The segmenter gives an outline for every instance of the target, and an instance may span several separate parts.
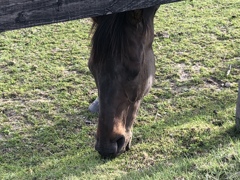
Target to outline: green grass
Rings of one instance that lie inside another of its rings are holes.
[[[150,94],[144,98],[134,128],[133,146],[131,150],[112,160],[103,160],[94,149],[94,135],[97,124],[97,116],[89,113],[87,109],[89,104],[97,97],[97,91],[92,76],[88,69],[87,64],[90,48],[90,37],[91,21],[86,19],[1,33],[0,40],[0,179],[133,179],[182,179],[240,179],[240,135],[235,129],[235,110],[237,95],[237,82],[240,78],[240,2],[236,0],[205,0],[203,1],[187,1],[160,6],[155,19],[155,35],[154,48],[156,59],[156,79]],[[226,75],[230,65],[231,69],[230,75]]]

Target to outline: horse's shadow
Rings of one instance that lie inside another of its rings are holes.
[[[18,135],[17,141],[14,141],[14,137],[1,144],[1,151],[2,155],[11,157],[8,162],[1,162],[13,166],[17,164],[27,171],[21,172],[28,176],[37,178],[41,174],[50,174],[45,177],[48,178],[62,178],[66,175],[73,175],[80,178],[84,174],[91,174],[96,169],[113,160],[110,159],[102,159],[98,153],[94,149],[94,145],[95,141],[94,134],[96,130],[97,118],[97,114],[94,115],[88,112],[86,107],[80,109],[86,109],[75,114],[69,115],[65,114],[65,119],[58,122],[52,126],[41,126],[26,137],[24,137],[24,133],[20,139]],[[188,111],[173,114],[165,119],[164,127],[161,129],[155,128],[151,131],[159,132],[164,131],[165,128],[170,128],[176,126],[180,126],[191,121],[194,117],[200,114],[208,114],[214,116],[212,111],[208,111],[207,107],[216,107],[219,112],[218,102],[228,101],[224,103],[227,104],[222,110],[229,108],[235,100],[233,95],[226,100],[223,96],[214,101],[210,101],[205,104],[205,109],[197,109],[198,114],[193,115],[192,111],[196,110],[196,107],[194,107]],[[234,142],[240,139],[240,134],[235,130],[234,126],[220,129],[223,130],[210,138],[203,139],[204,146],[191,149],[191,151],[177,154],[189,157],[194,157],[199,155],[192,153],[196,150],[204,151],[208,153],[218,148],[221,143],[223,147],[228,145],[232,141]],[[141,139],[141,142],[137,140],[137,136],[141,134],[145,137],[144,133],[148,133],[140,130],[138,125],[136,124],[137,133],[134,134],[133,141],[132,152],[135,152],[135,146],[149,140],[148,138]],[[127,152],[124,156],[124,161],[128,161],[130,153]],[[185,134],[180,138],[187,140],[190,132]],[[149,128],[155,124],[154,123],[145,124],[145,128]],[[29,174],[27,170],[32,169],[36,173]],[[25,159],[29,159],[30,157],[31,161],[22,162]],[[175,119],[180,119],[178,123],[174,123]],[[220,126],[224,125],[224,121],[223,124],[216,124],[216,126]],[[16,161],[11,161],[13,156]],[[156,121],[156,127],[158,127],[157,122]],[[214,123],[210,121],[209,123]]]

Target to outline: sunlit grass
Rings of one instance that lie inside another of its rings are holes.
[[[144,98],[134,127],[133,142],[131,150],[112,160],[101,159],[94,149],[94,134],[96,130],[97,116],[88,112],[88,105],[97,97],[97,92],[93,78],[87,67],[90,49],[90,37],[91,21],[86,19],[1,33],[0,40],[0,179],[133,179],[240,179],[240,147],[239,134],[235,130],[235,110],[237,94],[237,82],[240,78],[240,4],[237,0],[223,1],[207,0],[205,1],[187,1],[160,6],[155,19],[155,40],[153,45],[156,58],[156,79],[150,94]],[[232,67],[228,76],[229,66]]]

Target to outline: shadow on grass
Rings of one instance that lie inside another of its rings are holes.
[[[137,171],[133,171],[126,174],[120,177],[119,179],[186,179],[206,179],[206,177],[213,179],[239,179],[240,165],[240,155],[238,151],[239,145],[234,147],[234,143],[239,143],[240,137],[240,133],[236,131],[235,126],[228,128],[216,135],[208,139],[203,140],[204,144],[208,144],[208,146],[204,146],[199,149],[206,152],[202,154],[198,153],[199,148],[193,149],[189,152],[184,152],[174,156],[171,158],[163,160],[153,166],[148,167]],[[226,163],[228,165],[226,168]],[[212,162],[212,166],[210,165]]]
[[[77,114],[57,116],[52,121],[56,123],[53,125],[46,124],[34,127],[27,132],[19,132],[13,133],[3,140],[0,141],[0,165],[1,163],[0,174],[0,178],[27,179],[36,179],[40,178],[47,179],[56,179],[72,174],[80,175],[83,173],[90,171],[96,167],[109,161],[107,160],[101,159],[97,152],[94,151],[94,146],[95,140],[94,135],[96,127],[94,123],[89,124],[85,117],[96,118],[96,116],[90,114],[86,111],[82,111],[80,117],[76,118],[79,114],[79,111]],[[55,117],[45,115],[47,116],[44,117],[53,118]],[[85,119],[81,119],[83,114]]]
[[[84,119],[75,118],[83,115],[91,119],[96,119],[97,117],[89,114],[87,111],[82,111],[71,115],[64,114],[62,118],[58,116],[59,119],[55,119],[56,124],[52,126],[39,126],[25,134],[13,134],[11,138],[1,142],[0,147],[1,156],[0,161],[4,173],[13,174],[12,178],[26,178],[37,179],[41,177],[43,179],[55,179],[73,176],[80,177],[84,175],[86,177],[98,177],[98,173],[105,171],[109,171],[106,175],[111,172],[111,160],[105,160],[101,159],[97,152],[94,151],[94,135],[96,128],[96,124],[87,125]],[[225,122],[224,116],[214,114],[214,109],[218,112],[224,111],[232,106],[235,101],[235,95],[228,95],[227,98],[225,92],[216,97],[209,95],[209,100],[201,103],[201,107],[193,107],[183,112],[177,112],[165,118],[164,122],[157,122],[144,125],[144,127],[136,126],[137,133],[134,136],[133,148],[132,151],[135,151],[134,146],[141,145],[136,136],[141,135],[141,143],[159,141],[164,142],[165,137],[174,139],[173,147],[182,146],[184,151],[173,151],[165,152],[161,150],[161,145],[158,152],[167,155],[172,154],[170,161],[174,161],[182,156],[190,158],[195,158],[200,156],[204,156],[219,148],[219,145],[226,146],[232,141],[237,141],[240,137],[233,128],[221,128]],[[175,127],[180,127],[185,124],[192,122],[201,115],[206,115],[211,118],[203,120],[205,124],[210,124],[209,127],[215,127],[219,128],[219,132],[214,132],[213,136],[207,127],[201,131],[196,130],[193,132],[191,128],[180,128],[172,134],[166,131]],[[127,155],[131,153],[127,153],[122,160],[123,162],[131,161],[131,157]],[[201,139],[194,139],[194,136],[199,136],[199,132],[202,136]],[[153,172],[147,168],[143,171],[144,173]],[[220,124],[214,124],[215,119],[219,120]],[[187,131],[186,133],[181,133],[182,130]],[[156,168],[160,167],[157,163]]]
[[[194,159],[203,158],[210,156],[214,156],[214,152],[218,152],[220,148],[222,151],[239,142],[240,138],[240,133],[238,132],[233,124],[235,121],[235,116],[230,114],[226,115],[229,111],[235,104],[237,93],[229,94],[224,92],[219,94],[219,96],[214,96],[211,94],[206,94],[209,98],[200,103],[201,106],[193,107],[187,111],[182,112],[178,112],[167,117],[164,117],[164,121],[156,121],[142,128],[138,125],[138,132],[134,135],[139,136],[144,139],[139,140],[139,138],[134,140],[134,145],[145,143],[149,145],[158,143],[159,149],[165,149],[164,139],[165,137],[167,142],[170,138],[170,143],[174,142],[173,146],[168,149],[160,150],[155,152],[167,157],[159,162],[152,166],[128,173],[119,179],[164,179],[168,178],[173,179],[183,179],[185,178],[180,178],[182,173],[191,173],[196,170],[194,178],[206,178],[206,174],[210,173],[213,179],[216,178],[220,178],[224,179],[228,178],[230,173],[238,173],[240,170],[239,157],[240,159],[239,153],[236,158],[234,157],[229,160],[228,157],[222,157],[219,161],[223,161],[226,163],[230,160],[232,164],[221,170],[221,167],[214,169],[214,167],[210,168],[209,172],[205,169],[198,169],[194,168],[195,164],[193,163]],[[162,176],[158,175],[162,172],[167,174]],[[194,120],[200,120],[195,125],[194,124]],[[209,162],[205,162],[206,167]],[[233,165],[236,169],[231,169]],[[180,147],[181,151],[177,151]],[[187,161],[189,163],[182,163]]]

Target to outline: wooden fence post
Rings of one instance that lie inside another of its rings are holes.
[[[240,133],[240,81],[239,79],[238,86],[238,95],[236,107],[236,127],[237,131],[239,131]]]

